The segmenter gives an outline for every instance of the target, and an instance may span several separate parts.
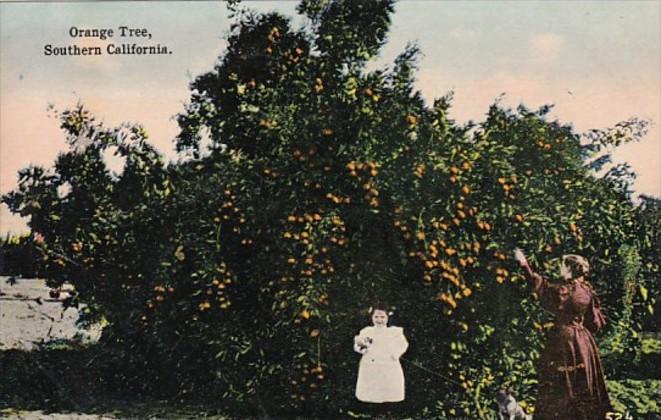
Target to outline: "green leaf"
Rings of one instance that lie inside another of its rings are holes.
[[[175,258],[180,262],[185,260],[184,246],[183,245],[179,245],[176,250],[174,254]]]

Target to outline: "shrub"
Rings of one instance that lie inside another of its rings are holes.
[[[191,85],[191,100],[178,119],[182,131],[175,141],[183,159],[166,166],[147,140],[147,131],[140,126],[103,127],[81,106],[58,115],[72,149],[59,157],[52,171],[32,167],[22,171],[18,189],[2,198],[13,210],[31,218],[30,226],[44,238],[39,244],[50,283],[73,282],[79,294],[68,303],[87,302],[90,320],[103,316],[110,323],[101,342],[123,353],[129,367],[147,372],[164,393],[200,399],[221,397],[237,412],[335,416],[352,406],[357,357],[351,350],[351,339],[367,321],[367,308],[376,301],[392,306],[411,344],[404,361],[410,402],[398,408],[406,414],[487,416],[497,387],[511,385],[519,399],[533,404],[534,364],[549,320],[530,295],[510,255],[515,245],[524,248],[538,268],[551,273],[562,253],[584,253],[593,265],[593,282],[611,319],[630,319],[622,305],[627,265],[618,252],[622,243],[637,248],[636,213],[628,195],[628,173],[619,167],[598,178],[593,172],[605,161],[604,147],[641,137],[646,123],[633,120],[582,135],[547,117],[550,108],[509,110],[493,104],[484,122],[460,125],[448,118],[452,95],[438,99],[429,107],[414,88],[417,48],[409,45],[390,68],[368,71],[365,66],[385,41],[393,2],[378,0],[369,2],[302,2],[298,11],[309,18],[308,28],[292,30],[289,19],[278,14],[241,13],[228,40],[228,48],[213,70],[196,78]],[[126,159],[122,174],[111,175],[103,159],[110,150]],[[203,137],[211,142],[208,151],[201,146]]]

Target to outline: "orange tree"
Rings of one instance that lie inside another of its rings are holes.
[[[639,236],[642,243],[640,252],[641,260],[641,268],[643,281],[638,285],[641,299],[637,302],[643,307],[635,312],[638,322],[642,323],[642,328],[648,330],[658,330],[661,324],[659,314],[660,307],[658,299],[661,282],[660,274],[661,256],[658,251],[661,247],[661,200],[650,197],[642,197],[642,201],[638,209],[638,224],[641,230]]]
[[[183,159],[167,166],[147,141],[147,132],[140,126],[103,127],[81,106],[59,115],[73,149],[59,157],[53,172],[31,167],[21,172],[19,188],[2,199],[14,210],[29,217],[43,256],[43,273],[55,285],[70,280],[79,292],[70,303],[85,302],[90,319],[103,317],[109,322],[103,341],[128,359],[127,365],[144,372],[156,391],[194,398],[224,397],[224,404],[236,410],[284,414],[334,415],[351,410],[358,356],[352,352],[352,338],[367,322],[367,308],[378,302],[394,309],[393,322],[404,327],[411,346],[405,357],[408,399],[399,409],[409,414],[487,416],[496,388],[509,383],[521,400],[534,401],[534,364],[549,320],[530,296],[510,255],[514,246],[523,247],[540,270],[554,270],[556,258],[567,252],[584,253],[594,265],[594,281],[613,320],[620,318],[623,299],[636,300],[624,278],[639,247],[635,210],[629,198],[627,172],[617,168],[598,178],[593,171],[609,159],[603,148],[640,137],[646,125],[636,119],[580,137],[570,126],[546,119],[549,108],[508,110],[492,105],[484,122],[459,125],[447,117],[452,97],[439,98],[429,107],[414,88],[417,47],[409,46],[389,68],[369,71],[365,68],[386,40],[393,2],[379,0],[367,2],[302,2],[297,10],[309,19],[305,29],[292,29],[289,19],[278,14],[240,13],[229,37],[227,50],[213,69],[191,83],[191,100],[178,118],[181,131],[175,143]],[[110,150],[126,159],[122,173],[111,174],[103,158]],[[130,382],[124,372],[114,379]]]
[[[0,243],[0,275],[7,276],[19,276],[25,278],[32,278],[35,274],[34,260],[37,255],[34,245],[29,235],[25,235],[17,236],[8,234]]]

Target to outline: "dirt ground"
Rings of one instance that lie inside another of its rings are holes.
[[[77,327],[76,322],[79,316],[78,312],[75,308],[64,309],[60,301],[56,300],[49,296],[50,289],[42,279],[16,279],[16,283],[11,284],[9,277],[0,277],[0,350],[15,349],[31,350],[39,343],[61,339],[72,339],[77,336],[84,340],[97,340],[100,334],[100,329],[85,330]],[[45,413],[41,411],[18,411],[10,409],[0,410],[0,417],[11,419],[40,420],[105,420],[118,418],[110,415],[96,415],[69,413]]]
[[[165,405],[160,405],[156,403],[152,403],[144,405],[137,405],[133,406],[126,412],[119,414],[108,413],[102,414],[66,413],[49,413],[39,410],[32,411],[8,409],[0,410],[0,418],[4,418],[16,420],[182,420],[195,419],[218,420],[236,420],[232,418],[222,415],[196,410],[192,408],[169,407]]]
[[[49,296],[50,289],[42,279],[17,279],[12,285],[9,277],[0,277],[0,350],[13,349],[20,349],[29,350],[34,348],[37,343],[61,339],[73,339],[77,336],[84,341],[97,341],[101,332],[100,327],[94,327],[89,330],[81,329],[75,325],[80,313],[72,307],[64,310],[61,303],[61,299],[54,299]]]
[[[118,418],[113,416],[69,413],[51,413],[47,414],[42,411],[24,411],[2,410],[0,413],[0,417],[10,419],[19,420],[113,420]]]

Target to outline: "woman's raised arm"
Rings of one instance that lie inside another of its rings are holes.
[[[540,300],[542,306],[555,313],[561,303],[563,297],[561,291],[557,288],[551,287],[547,279],[546,279],[532,269],[525,256],[521,250],[517,248],[514,252],[514,257],[526,274],[533,288],[534,292]]]

